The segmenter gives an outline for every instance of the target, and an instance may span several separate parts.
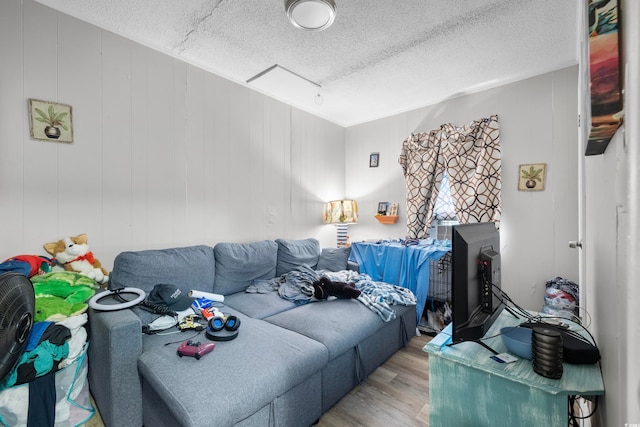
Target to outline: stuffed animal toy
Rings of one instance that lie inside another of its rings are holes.
[[[355,288],[353,283],[337,282],[331,281],[329,278],[322,276],[319,281],[313,281],[314,295],[317,299],[326,299],[330,296],[334,296],[340,299],[358,298],[362,292]]]
[[[34,318],[35,322],[46,321],[60,322],[68,317],[84,313],[88,307],[87,301],[95,294],[95,289],[99,287],[94,280],[87,277],[76,272],[59,271],[37,276],[33,276],[30,281],[33,283],[35,298],[35,312]]]
[[[67,237],[57,242],[48,243],[44,245],[44,249],[63,267],[65,271],[74,271],[84,275],[92,279],[101,284],[105,284],[109,281],[108,272],[102,267],[100,262],[95,258],[89,248],[86,234],[82,234],[74,237]]]

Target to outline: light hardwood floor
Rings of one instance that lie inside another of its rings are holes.
[[[398,351],[370,375],[364,383],[356,387],[320,418],[317,427],[345,427],[358,426],[375,427],[412,426],[428,427],[428,361],[427,354],[421,350],[432,337],[424,335],[413,337],[408,346]],[[104,427],[98,413],[86,423],[84,427]]]
[[[356,387],[320,418],[319,427],[342,427],[355,426],[378,427],[407,426],[428,426],[429,411],[428,396],[428,362],[427,353],[421,350],[432,337],[424,335],[413,337],[408,346],[398,351],[368,377],[366,382]]]

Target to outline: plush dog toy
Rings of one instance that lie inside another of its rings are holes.
[[[74,271],[84,275],[92,279],[101,284],[105,284],[109,281],[108,272],[102,267],[100,262],[95,258],[89,248],[86,234],[82,234],[74,237],[67,237],[57,242],[48,243],[44,245],[44,249],[53,256],[57,263],[63,266],[66,271]]]
[[[313,281],[314,295],[317,299],[326,299],[330,296],[334,296],[340,299],[358,298],[362,292],[355,288],[353,283],[335,282],[326,277],[321,277],[319,281]]]

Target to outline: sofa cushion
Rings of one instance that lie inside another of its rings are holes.
[[[229,306],[253,318],[262,319],[287,310],[297,307],[295,302],[282,298],[277,291],[271,291],[267,293],[253,293],[241,292],[225,296],[225,305]]]
[[[276,267],[278,251],[278,246],[274,241],[266,240],[250,243],[217,243],[214,248],[216,270],[215,271],[215,283],[214,292],[219,294],[226,295],[244,291],[256,279],[272,279],[276,274]]]
[[[133,287],[142,289],[147,292],[151,291],[156,284],[172,284],[187,292],[193,289],[212,292],[215,274],[214,252],[212,247],[203,245],[155,250],[129,251],[123,252],[116,256],[113,269],[110,275],[109,289],[124,287]]]
[[[199,360],[189,357],[178,357],[175,352],[179,344],[165,345],[178,339],[173,335],[163,336],[155,335],[143,337],[143,352],[138,361],[139,371],[145,382],[153,388],[173,416],[186,426],[230,426],[239,422],[314,375],[319,386],[320,376],[316,375],[328,362],[328,352],[323,345],[294,332],[283,329],[263,321],[247,317],[236,311],[221,307],[222,311],[237,315],[241,321],[238,338],[227,342],[216,342],[213,352],[204,356]],[[316,386],[317,394],[307,396],[310,401],[321,402],[320,388]],[[204,335],[196,339],[202,342],[208,342]]]
[[[293,270],[301,265],[305,264],[311,268],[315,269],[319,259],[321,251],[320,243],[317,239],[311,238],[300,240],[293,240],[277,239],[276,241],[278,248],[277,259],[276,278]]]
[[[345,270],[347,269],[348,261],[351,251],[351,247],[347,247],[343,248],[323,248],[316,268],[317,270],[338,271]]]
[[[306,304],[291,310],[285,311],[266,318],[264,320],[286,329],[297,332],[325,345],[329,352],[329,360],[332,360],[379,330],[385,324],[378,315],[355,299],[332,299]]]

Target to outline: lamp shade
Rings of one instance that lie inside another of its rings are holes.
[[[324,223],[329,224],[340,224],[357,223],[358,217],[358,213],[357,202],[353,200],[334,200],[326,203],[324,211]]]

